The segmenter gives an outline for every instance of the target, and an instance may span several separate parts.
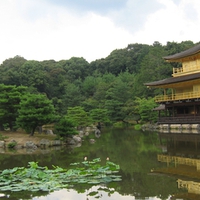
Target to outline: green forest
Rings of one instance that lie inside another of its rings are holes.
[[[67,120],[62,120],[61,124],[66,123],[67,127],[74,126],[83,126],[100,122],[106,125],[111,125],[119,123],[125,124],[152,121],[156,121],[157,114],[150,112],[156,105],[153,99],[155,95],[161,94],[162,91],[158,89],[147,89],[144,83],[163,79],[171,76],[173,67],[179,67],[179,63],[166,63],[162,57],[183,51],[195,45],[192,41],[184,41],[180,43],[168,42],[165,46],[158,42],[154,42],[153,45],[141,44],[129,44],[126,48],[113,50],[107,57],[93,61],[89,63],[82,57],[73,57],[68,60],[59,60],[61,61],[49,60],[39,61],[33,60],[29,60],[17,55],[15,57],[6,59],[0,66],[0,127],[2,131],[6,126],[13,130],[17,127],[21,127],[27,131],[34,133],[36,127],[48,123],[58,122],[60,118]]]

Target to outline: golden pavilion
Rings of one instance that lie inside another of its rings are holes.
[[[172,55],[164,57],[166,62],[176,62],[181,63],[181,67],[177,67],[173,69],[172,77],[166,79],[148,83],[145,83],[145,85],[151,88],[159,88],[163,89],[163,94],[155,97],[155,101],[160,104],[155,110],[159,110],[159,118],[158,123],[163,124],[200,124],[200,44],[199,44],[191,48],[182,52]],[[160,115],[161,110],[165,112]]]

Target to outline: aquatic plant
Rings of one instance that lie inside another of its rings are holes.
[[[114,163],[107,160],[105,165],[100,165],[101,160],[98,158],[91,161],[84,160],[84,162],[72,163],[70,169],[65,169],[58,166],[52,165],[53,169],[48,169],[48,167],[42,167],[38,165],[38,162],[29,162],[27,167],[16,167],[12,169],[6,169],[0,172],[0,191],[52,191],[59,190],[63,188],[70,188],[74,186],[72,185],[79,184],[91,184],[95,185],[103,183],[108,183],[114,181],[121,181],[121,177],[122,176],[115,174],[119,172],[119,166]]]

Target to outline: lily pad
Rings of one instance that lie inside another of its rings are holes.
[[[74,184],[89,184],[96,185],[102,183],[106,183],[114,181],[121,181],[121,176],[112,174],[119,171],[119,166],[109,161],[107,162],[105,166],[100,166],[100,157],[91,161],[84,161],[81,163],[71,163],[72,168],[67,170],[57,166],[53,166],[52,165],[53,169],[48,169],[47,167],[43,167],[39,166],[37,162],[29,162],[27,168],[23,167],[16,167],[12,169],[6,169],[0,172],[0,191],[16,191],[14,192],[23,191],[45,191],[49,192],[50,191],[59,190],[63,188],[70,188]]]

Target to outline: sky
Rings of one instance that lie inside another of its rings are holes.
[[[190,40],[195,43],[200,41],[200,0],[0,0],[0,64],[5,60],[13,57],[17,55],[21,56],[28,60],[37,60],[39,61],[52,59],[56,61],[63,60],[67,60],[73,57],[84,57],[88,62],[107,57],[113,50],[125,48],[130,44],[139,43],[151,45],[156,41],[164,45],[168,42],[178,42]]]

